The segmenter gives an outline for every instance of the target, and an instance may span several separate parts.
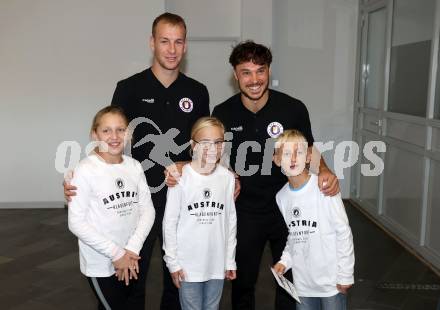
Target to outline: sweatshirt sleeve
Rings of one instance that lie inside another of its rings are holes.
[[[337,256],[338,262],[337,283],[343,285],[354,284],[354,266],[355,260],[354,253],[353,238],[344,206],[340,194],[330,197],[332,204],[333,205],[329,207],[330,217],[336,230],[337,240]]]
[[[177,253],[177,228],[180,216],[181,203],[182,195],[182,190],[181,185],[177,184],[176,186],[168,188],[167,196],[167,200],[165,209],[163,221],[163,249],[165,253],[164,260],[171,274],[172,273],[182,269],[178,262]]]
[[[289,243],[290,236],[289,234],[288,240],[281,256],[279,263],[280,263],[285,266],[285,272],[292,268],[292,259],[291,257]]]
[[[87,215],[91,206],[90,203],[93,194],[89,182],[87,182],[86,172],[82,169],[76,169],[71,183],[77,187],[76,196],[73,196],[71,201],[68,205],[68,224],[69,230],[83,242],[102,254],[114,261],[119,259],[125,254],[125,250],[96,230],[94,226],[88,223],[87,219]]]
[[[290,240],[291,240],[291,236],[289,233],[288,236],[285,247],[281,256],[279,263],[283,264],[286,267],[285,272],[291,268],[292,268],[292,260],[290,252],[291,250],[289,246]],[[281,213],[284,217],[285,212],[284,211],[282,202],[279,194],[277,194],[276,197],[276,201]]]
[[[130,238],[125,248],[137,254],[139,254],[143,244],[149,233],[154,223],[155,217],[155,210],[151,199],[151,195],[149,189],[144,173],[141,167],[140,163],[137,163],[140,174],[138,186],[138,196],[139,220],[137,224],[136,228],[133,234]]]
[[[231,173],[231,180],[228,185],[228,195],[227,199],[229,200],[227,205],[228,215],[228,225],[227,240],[226,263],[226,270],[236,270],[237,268],[235,259],[237,239],[236,241],[237,221],[234,197],[235,179]]]

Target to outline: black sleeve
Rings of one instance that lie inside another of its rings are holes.
[[[111,105],[118,106],[123,108],[126,106],[130,99],[130,92],[127,86],[128,85],[124,85],[123,81],[118,81],[117,85],[112,98]]]
[[[312,133],[311,124],[308,111],[305,105],[301,101],[300,107],[300,111],[299,116],[301,121],[302,127],[300,130],[303,132],[308,142],[309,146],[312,146],[314,142],[314,138]]]
[[[210,116],[210,108],[209,101],[210,101],[209,97],[209,93],[206,87],[207,86],[203,86],[202,100],[203,106],[202,104],[201,115],[198,117],[209,116]]]
[[[218,116],[218,110],[217,106],[215,106],[211,114],[212,117],[220,118]]]
[[[216,118],[219,119],[226,127],[225,120],[225,111],[224,107],[220,107],[220,108],[218,107],[223,105],[221,103],[219,106],[215,106],[212,112],[211,116]]]

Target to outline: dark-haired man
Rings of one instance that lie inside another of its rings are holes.
[[[314,141],[307,109],[302,102],[283,93],[269,89],[270,66],[272,59],[271,51],[265,46],[248,40],[237,45],[231,53],[229,60],[234,70],[234,76],[238,83],[240,92],[214,108],[212,115],[218,118],[224,123],[226,131],[233,132],[230,166],[240,175],[241,191],[236,201],[237,221],[237,250],[236,254],[237,270],[237,278],[232,285],[232,309],[255,309],[255,285],[257,281],[262,255],[267,241],[269,241],[274,263],[278,262],[286,243],[287,229],[283,219],[276,205],[275,194],[285,183],[285,178],[280,171],[273,166],[270,152],[268,162],[265,158],[264,146],[286,129],[296,129],[302,131],[311,145]],[[319,175],[320,188],[327,195],[335,195],[339,190],[338,180],[321,159]],[[277,285],[275,309],[295,309],[295,302]],[[255,147],[249,152],[239,146],[254,140],[261,148]],[[250,167],[260,167],[253,173],[249,173]],[[249,169],[244,171],[245,165]],[[263,167],[269,163],[269,167]]]
[[[161,139],[165,138],[171,134],[174,139],[174,145],[180,146],[190,141],[190,129],[198,118],[209,115],[209,97],[207,89],[204,85],[179,72],[180,63],[186,51],[186,26],[182,17],[169,13],[164,13],[155,19],[152,26],[152,34],[150,40],[150,47],[153,52],[153,63],[151,67],[124,80],[118,82],[111,104],[122,107],[130,121],[139,117],[146,117],[155,124],[143,123],[137,126],[134,135],[133,145],[140,141],[142,145],[132,149],[132,156],[141,162],[153,155],[154,142],[161,142],[156,140],[143,141],[150,136],[162,134]],[[145,173],[150,188],[162,188],[158,192],[152,191],[152,198],[156,213],[155,222],[140,253],[140,272],[137,280],[130,285],[130,289],[135,290],[135,298],[129,300],[126,309],[145,309],[145,281],[154,244],[158,237],[162,245],[162,222],[166,199],[166,186],[164,186],[164,167],[159,164],[163,158],[159,158]],[[161,302],[161,309],[180,309],[180,305],[177,288],[173,285],[169,272],[161,258],[163,265],[163,279],[164,285]],[[188,151],[176,154],[171,151],[169,157],[169,162],[179,163],[190,160]],[[65,184],[65,194],[67,198],[73,194],[74,187]],[[173,128],[178,129],[178,134]]]

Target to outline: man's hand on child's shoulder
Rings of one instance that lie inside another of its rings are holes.
[[[320,189],[325,196],[334,196],[340,192],[339,183],[338,179],[335,174],[333,174],[328,168],[324,168],[320,170],[318,177],[318,185]]]
[[[64,191],[64,195],[65,199],[67,202],[71,202],[72,198],[71,197],[76,195],[76,193],[77,187],[74,186],[70,184],[70,183],[73,178],[73,171],[68,171],[65,176],[63,183]]]
[[[165,178],[165,182],[168,187],[172,187],[176,186],[179,181],[180,178],[182,173],[183,166],[190,162],[179,162],[173,163],[173,164],[166,167],[164,171]]]

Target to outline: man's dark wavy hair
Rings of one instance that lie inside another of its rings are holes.
[[[251,40],[240,42],[240,43],[234,47],[229,58],[229,62],[234,68],[238,65],[242,63],[251,61],[255,64],[260,65],[266,65],[270,66],[272,61],[272,54],[269,48],[261,44],[256,43]]]

